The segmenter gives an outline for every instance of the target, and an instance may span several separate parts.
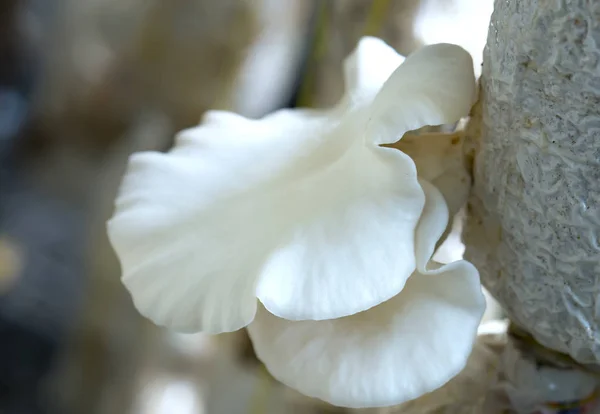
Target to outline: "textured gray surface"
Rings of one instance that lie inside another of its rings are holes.
[[[465,239],[467,246],[466,257],[478,266],[485,285],[500,302],[513,320],[526,329],[543,345],[569,354],[582,363],[600,363],[600,21],[600,2],[593,0],[496,0],[485,52],[482,85],[481,123],[474,121],[469,132],[477,139],[474,172],[475,177],[474,194],[470,200]]]

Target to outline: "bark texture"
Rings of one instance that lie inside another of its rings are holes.
[[[474,143],[474,189],[469,205],[465,236],[466,255],[480,270],[483,283],[501,303],[513,321],[531,333],[538,342],[547,347],[568,354],[580,363],[597,365],[600,360],[600,2],[594,0],[496,0],[484,56],[480,103],[475,109],[469,131]]]

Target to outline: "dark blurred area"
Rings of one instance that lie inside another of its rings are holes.
[[[256,362],[244,332],[209,338],[202,335],[177,335],[156,329],[138,315],[119,279],[119,266],[105,236],[105,226],[129,154],[138,150],[167,150],[176,131],[196,124],[208,108],[228,109],[256,118],[285,106],[328,106],[342,95],[341,62],[363,34],[381,36],[405,55],[424,43],[455,40],[458,27],[470,24],[469,33],[456,41],[477,54],[484,43],[491,2],[474,0],[401,1],[355,0],[1,0],[0,5],[0,414],[201,414],[341,412],[296,395],[273,381]],[[443,22],[452,30],[435,33]]]

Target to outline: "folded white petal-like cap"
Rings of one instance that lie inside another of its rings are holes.
[[[290,321],[278,318],[262,308],[248,328],[255,352],[276,379],[304,394],[340,406],[356,408],[392,406],[413,399],[439,388],[463,369],[470,354],[485,307],[485,299],[482,293],[477,270],[467,261],[456,262],[443,266],[430,261],[435,245],[445,228],[448,218],[448,211],[442,195],[434,186],[426,182],[421,182],[426,194],[426,204],[417,229],[416,238],[417,269],[397,296],[369,310],[347,317],[323,321]]]
[[[400,150],[379,145],[397,142],[405,132],[425,126],[454,122],[467,114],[476,95],[470,55],[458,46],[444,44],[425,47],[405,60],[379,39],[364,38],[345,64],[347,92],[339,104],[330,110],[282,110],[257,121],[226,112],[207,112],[200,126],[181,132],[173,149],[166,154],[151,152],[132,155],[113,216],[108,225],[109,237],[121,262],[124,281],[139,311],[156,323],[180,331],[217,333],[237,330],[253,322],[249,328],[258,355],[277,378],[302,392],[335,404],[356,407],[396,404],[438,387],[458,372],[466,362],[484,306],[476,270],[467,261],[427,268],[435,245],[449,222],[445,199],[433,185],[418,179],[414,160]],[[452,196],[454,181],[440,180],[442,194]],[[439,175],[420,171],[418,175],[433,179]],[[416,165],[435,165],[431,160],[421,163]]]

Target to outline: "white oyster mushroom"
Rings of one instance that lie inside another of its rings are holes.
[[[396,143],[408,130],[454,122],[468,113],[474,99],[475,86],[470,55],[458,46],[443,44],[423,48],[405,60],[379,39],[364,38],[345,64],[346,96],[331,110],[282,110],[256,121],[226,112],[208,112],[200,126],[181,133],[170,153],[143,153],[132,156],[108,229],[111,241],[121,261],[124,282],[140,312],[156,323],[178,331],[220,333],[248,326],[257,354],[274,376],[298,391],[337,405],[353,407],[393,405],[435,389],[457,374],[467,361],[485,305],[476,269],[465,260],[442,266],[429,261],[450,217],[444,196],[465,185],[460,180],[438,180],[449,188],[437,188],[417,175],[414,160],[400,150],[380,145]]]

